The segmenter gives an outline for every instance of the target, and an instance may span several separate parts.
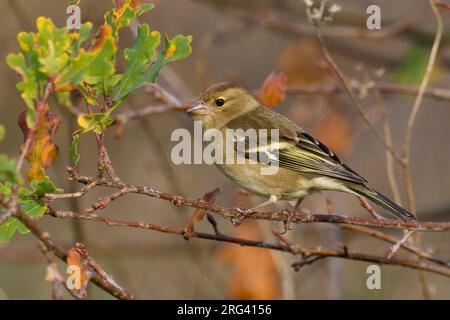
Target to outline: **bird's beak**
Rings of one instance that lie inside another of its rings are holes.
[[[186,110],[186,112],[194,114],[204,114],[209,113],[209,109],[207,105],[206,105],[200,101],[196,101],[191,107]]]

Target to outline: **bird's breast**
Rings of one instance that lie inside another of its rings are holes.
[[[261,174],[261,170],[269,168],[269,166],[257,163],[253,164],[218,164],[216,165],[225,175],[245,189],[252,193],[262,196],[267,197],[271,195],[275,195],[282,199],[295,199],[302,198],[312,192],[311,186],[312,187],[310,178],[297,172],[287,169],[279,168],[275,174],[267,175]]]

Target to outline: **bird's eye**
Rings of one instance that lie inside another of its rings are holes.
[[[223,98],[217,98],[215,101],[216,106],[220,107],[224,105],[225,101]]]

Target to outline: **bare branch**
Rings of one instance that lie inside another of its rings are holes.
[[[367,226],[422,231],[446,231],[450,230],[450,222],[432,222],[404,221],[389,219],[381,219],[383,220],[361,218],[357,217],[341,215],[330,215],[314,214],[300,215],[288,210],[284,210],[273,212],[256,212],[247,218],[254,219],[267,220],[284,222],[289,220],[294,223],[310,223],[321,222]],[[125,189],[132,193],[142,194],[147,196],[172,202],[175,206],[184,206],[198,208],[219,214],[226,218],[238,218],[242,216],[242,211],[235,208],[226,208],[211,203],[196,199],[196,200],[189,199],[158,190],[148,186],[142,186],[116,182],[111,180],[107,180],[103,178],[83,176],[79,175],[74,168],[70,168],[70,174],[72,179],[84,184],[88,184],[96,180],[98,185],[115,189]]]
[[[67,258],[67,252],[62,248],[55,243],[48,232],[42,230],[32,219],[22,212],[18,211],[14,216],[23,223],[38,239],[42,241],[49,251],[56,255],[60,259],[65,262]],[[100,276],[97,274],[92,275],[92,282],[102,289],[118,299],[133,299],[133,295],[126,290],[120,287],[114,285],[106,281]]]
[[[345,248],[341,250],[337,250],[320,247],[314,248],[306,247],[302,247],[292,244],[275,244],[262,241],[249,240],[225,235],[221,233],[210,234],[198,232],[193,232],[189,235],[193,238],[197,238],[238,244],[242,246],[249,246],[282,251],[294,254],[298,254],[310,258],[315,257],[312,261],[308,260],[308,264],[316,261],[321,258],[332,257],[391,265],[401,266],[430,272],[450,277],[450,268],[416,260],[408,260],[396,258],[389,259],[385,257],[382,257],[361,253],[352,252]],[[57,211],[51,210],[47,213],[53,217],[62,218],[69,218],[93,221],[104,223],[111,227],[118,226],[144,229],[183,236],[184,236],[184,230],[142,222],[127,221],[107,218],[101,216],[84,214],[67,211]]]

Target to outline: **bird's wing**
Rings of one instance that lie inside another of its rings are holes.
[[[289,144],[280,144],[281,147],[278,152],[279,166],[301,172],[306,172],[338,178],[360,184],[365,184],[367,181],[355,172],[349,167],[332,151],[325,145],[307,133],[300,130],[297,134],[297,138]],[[285,138],[281,137],[280,140]]]
[[[245,138],[245,150],[243,155],[247,158],[254,159],[262,163],[276,165],[280,167],[304,173],[308,173],[332,177],[348,181],[359,184],[366,184],[366,180],[355,172],[349,167],[332,151],[325,145],[309,134],[302,130],[288,119],[275,112],[259,110],[245,116],[248,119],[240,119],[237,121],[230,121],[227,125],[228,128],[236,129],[239,128],[246,130],[250,128],[267,129],[268,139],[266,146],[260,144],[254,145],[249,144],[249,140]],[[278,129],[279,138],[271,137],[271,129]]]

